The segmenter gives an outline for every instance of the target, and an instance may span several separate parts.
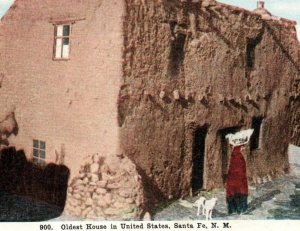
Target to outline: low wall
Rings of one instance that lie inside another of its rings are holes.
[[[144,199],[143,194],[143,190],[141,182],[141,178],[138,174],[135,166],[127,157],[121,156],[110,156],[95,154],[87,158],[86,162],[81,167],[79,174],[71,180],[68,189],[67,199],[65,209],[65,213],[68,215],[83,218],[102,220],[139,220],[143,214]]]

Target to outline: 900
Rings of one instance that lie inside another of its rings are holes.
[[[46,225],[40,225],[40,230],[53,230],[50,224]]]

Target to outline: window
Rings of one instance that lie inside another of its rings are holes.
[[[169,68],[171,75],[176,77],[178,75],[179,71],[184,59],[184,48],[186,39],[186,35],[184,34],[178,34],[175,38],[171,45],[170,60]]]
[[[263,118],[261,117],[254,117],[252,120],[252,127],[254,130],[254,131],[251,137],[250,144],[250,150],[254,150],[260,148],[261,146],[262,135],[261,134]]]
[[[44,141],[34,140],[33,141],[33,163],[37,164],[41,166],[45,166],[46,148],[46,143]]]
[[[247,67],[251,69],[254,68],[255,60],[255,49],[256,45],[253,43],[248,43],[247,46]]]
[[[55,25],[55,35],[54,54],[54,59],[69,59],[70,49],[70,38],[71,26],[69,25]]]
[[[255,64],[255,53],[256,47],[260,41],[261,38],[256,38],[258,39],[249,39],[247,43],[246,52],[246,60],[247,68],[252,69],[254,68]]]

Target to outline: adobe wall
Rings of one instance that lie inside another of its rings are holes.
[[[198,32],[191,36],[186,48],[184,68],[185,84],[185,95],[195,95],[196,102],[191,102],[189,109],[185,115],[186,126],[191,122],[197,125],[209,124],[209,132],[206,142],[207,157],[206,162],[207,167],[206,174],[207,179],[206,184],[207,188],[222,186],[221,169],[221,161],[218,146],[218,130],[225,128],[232,127],[251,128],[252,117],[263,117],[260,148],[251,152],[246,151],[249,179],[253,182],[272,178],[289,171],[287,151],[290,140],[289,134],[291,129],[289,123],[292,112],[289,106],[290,89],[292,80],[297,77],[299,70],[297,59],[298,51],[294,23],[287,21],[271,21],[262,20],[259,15],[254,15],[248,12],[232,7],[211,6],[200,8],[198,15]],[[248,39],[259,40],[255,49],[255,61],[253,69],[248,69],[246,61],[246,47]],[[198,94],[206,99],[207,103],[199,102]]]
[[[289,170],[287,151],[291,127],[289,125],[291,110],[289,106],[289,95],[291,80],[298,74],[295,62],[297,53],[294,46],[296,42],[294,24],[289,21],[265,21],[258,15],[245,10],[214,3],[214,1],[204,1],[203,5],[189,1],[146,1],[142,4],[127,0],[127,13],[124,24],[125,37],[124,72],[124,82],[120,93],[119,116],[119,124],[121,128],[121,141],[124,151],[137,165],[149,198],[170,199],[189,194],[191,189],[192,167],[192,139],[196,128],[207,126],[205,169],[204,170],[204,188],[209,189],[223,186],[222,177],[222,164],[220,148],[219,130],[230,127],[249,128],[253,117],[263,117],[261,148],[249,154],[249,146],[245,153],[248,165],[249,180],[255,183],[275,177]],[[252,70],[246,69],[246,48],[248,39],[259,40],[255,50],[255,64]],[[174,55],[172,47],[180,47],[180,41],[176,39],[178,33],[186,35],[183,51]]]
[[[115,0],[111,1],[93,0],[86,1],[78,0],[59,1],[49,0],[41,1],[35,0],[25,1],[17,0],[10,10],[4,17],[2,21],[3,26],[2,30],[5,35],[5,41],[4,58],[0,60],[4,67],[2,85],[0,89],[0,104],[2,117],[14,110],[19,129],[18,135],[10,138],[10,144],[24,150],[28,158],[32,158],[32,139],[38,139],[46,142],[46,162],[55,162],[57,154],[65,153],[64,164],[71,169],[71,178],[77,174],[85,156],[95,153],[104,153],[108,155],[118,154],[118,143],[119,143],[116,105],[119,91],[121,71],[122,45],[122,19],[124,8],[122,1]],[[54,33],[54,23],[61,20],[73,20],[71,36],[71,44],[70,59],[66,61],[52,61],[53,55]]]
[[[292,110],[293,113],[291,119],[291,124],[292,128],[291,135],[291,143],[295,145],[300,146],[300,76],[299,72],[298,74],[293,80],[290,93],[290,103]],[[299,51],[298,52],[298,66],[300,62],[300,51]],[[298,51],[300,46],[297,43],[298,47]]]
[[[167,60],[170,52],[169,49],[171,33],[168,22],[167,14],[164,8],[156,1],[147,1],[147,8],[138,2],[127,1],[127,12],[124,22],[124,35],[125,39],[124,44],[123,68],[124,74],[123,85],[121,88],[119,102],[119,125],[121,128],[121,144],[124,151],[137,165],[139,173],[142,177],[147,196],[154,202],[158,199],[169,199],[181,195],[188,186],[186,180],[181,180],[188,177],[183,150],[184,148],[184,109],[180,102],[174,103],[172,96],[173,89],[178,89],[183,91],[183,86],[178,79],[172,79],[168,74]],[[159,96],[160,90],[165,90],[167,94],[163,101]]]

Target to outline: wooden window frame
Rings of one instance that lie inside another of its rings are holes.
[[[47,142],[35,139],[33,141],[33,148],[32,159],[34,164],[44,167],[46,164],[46,143]],[[44,157],[41,157],[40,153],[43,152],[44,152]],[[35,150],[38,154],[36,157],[35,152]],[[35,143],[37,143],[38,144],[36,148]],[[44,144],[42,148],[42,143]]]
[[[54,37],[53,54],[53,60],[58,61],[68,61],[70,59],[71,49],[71,37],[72,23],[56,23],[58,24],[54,24]],[[69,34],[68,36],[64,36],[62,33],[62,36],[57,36],[57,30],[58,26],[62,26],[64,29],[64,26],[69,26]],[[64,39],[69,39],[69,45],[68,43],[69,49],[68,54],[68,58],[64,58],[63,55],[63,43]],[[56,57],[56,53],[57,41],[59,39],[61,39],[62,43],[61,48],[61,53],[60,57]]]

